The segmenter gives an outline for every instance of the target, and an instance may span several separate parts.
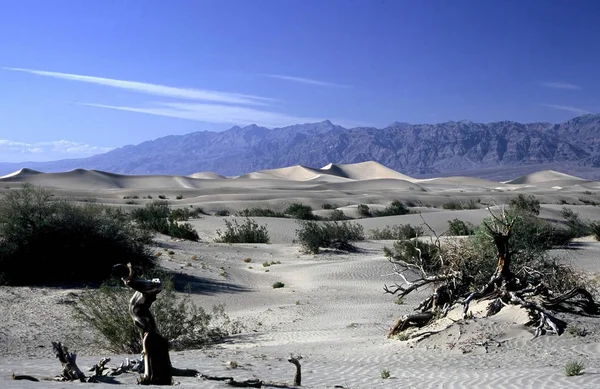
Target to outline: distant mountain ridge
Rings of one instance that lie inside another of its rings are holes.
[[[600,166],[600,115],[588,114],[559,124],[543,123],[520,123],[508,121],[488,123],[477,123],[466,121],[414,125],[396,122],[382,129],[363,127],[347,129],[327,121],[270,129],[253,125],[243,127],[235,126],[224,132],[203,131],[179,136],[168,136],[145,142],[135,146],[127,146],[87,158],[22,164],[0,163],[0,176],[24,167],[47,172],[67,171],[78,168],[93,169],[122,174],[151,174],[188,175],[199,172],[211,172],[229,176],[296,165],[324,166],[330,163],[348,164],[369,161],[376,161],[394,170],[414,177],[443,176],[455,174],[508,179],[534,171],[551,169],[588,178],[600,178]],[[511,176],[502,176],[502,171],[512,171]]]

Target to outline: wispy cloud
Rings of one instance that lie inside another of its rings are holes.
[[[95,146],[83,143],[64,140],[30,143],[0,139],[0,153],[23,154],[32,154],[32,155],[49,153],[67,155],[75,155],[79,156],[92,155],[106,152],[112,150],[114,147],[105,147]]]
[[[289,76],[284,75],[270,74],[264,74],[264,76],[294,82],[307,84],[321,86],[329,87],[346,88],[351,88],[351,86],[347,85],[333,83],[306,78]]]
[[[545,87],[550,88],[556,89],[571,90],[580,90],[583,88],[579,86],[571,83],[563,82],[541,82],[540,84]]]
[[[222,103],[248,105],[266,105],[277,100],[258,96],[209,90],[176,87],[157,84],[123,80],[92,76],[28,69],[7,67],[3,67],[4,70],[22,72],[42,76],[94,84],[133,91],[146,94],[186,99],[208,101]]]
[[[281,127],[301,123],[318,122],[324,120],[318,118],[294,116],[275,112],[254,109],[245,107],[214,104],[190,103],[163,103],[155,103],[154,106],[141,107],[119,106],[89,103],[77,103],[82,105],[140,113],[178,118],[213,123],[239,124],[244,125],[255,124],[266,127]]]
[[[539,104],[543,106],[561,110],[567,111],[580,115],[590,114],[591,112],[584,109],[579,108],[571,106],[560,105],[550,104]]]

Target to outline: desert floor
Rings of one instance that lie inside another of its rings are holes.
[[[323,252],[317,255],[304,254],[294,242],[297,221],[277,218],[252,218],[268,227],[271,244],[214,244],[217,229],[224,229],[223,217],[206,216],[190,221],[201,235],[200,243],[175,241],[166,236],[156,236],[155,249],[166,253],[160,256],[161,265],[179,272],[191,281],[191,299],[205,309],[222,302],[229,316],[242,322],[246,330],[223,343],[200,350],[171,353],[172,363],[178,368],[194,368],[205,374],[232,376],[239,380],[251,378],[291,384],[295,368],[285,360],[291,353],[302,355],[303,388],[566,388],[600,388],[600,320],[581,316],[568,320],[589,333],[586,337],[546,335],[533,340],[533,329],[524,326],[521,311],[507,308],[493,318],[468,320],[422,342],[387,339],[386,334],[397,318],[410,312],[428,291],[408,296],[402,305],[394,304],[394,296],[383,294],[383,285],[401,281],[390,274],[392,269],[382,250],[393,241],[360,241],[358,253]],[[329,202],[350,216],[357,216],[356,205],[363,202],[373,208],[383,207],[394,199],[413,203],[418,214],[355,220],[366,230],[399,224],[421,225],[424,219],[438,234],[446,230],[448,220],[457,218],[477,224],[487,216],[486,207],[503,203],[517,193],[533,194],[544,203],[540,217],[559,219],[564,202],[585,218],[600,220],[600,207],[582,203],[599,200],[600,183],[587,181],[553,172],[540,172],[503,183],[461,177],[415,180],[373,163],[349,165],[331,165],[321,169],[298,167],[259,172],[234,179],[203,173],[189,177],[144,176],[128,177],[92,171],[46,174],[25,170],[0,179],[1,188],[17,188],[24,182],[48,187],[58,195],[81,201],[95,201],[130,208],[152,201],[143,197],[165,195],[173,207],[199,206],[211,214],[220,209],[237,210],[255,207],[281,210],[294,201],[309,204],[320,214],[331,212],[320,207]],[[60,340],[78,354],[78,365],[84,370],[104,356],[111,356],[114,368],[128,355],[110,355],[92,344],[94,334],[70,320],[80,289],[0,286],[0,388],[67,388],[92,384],[13,381],[12,373],[51,378],[60,372],[60,364],[52,352],[50,341]],[[589,275],[600,271],[600,242],[584,238],[554,253]],[[226,383],[177,376],[181,387],[226,388]],[[566,378],[563,367],[568,360],[582,360],[586,366],[584,375]],[[478,209],[453,211],[442,209],[444,202],[476,200]],[[136,373],[115,377],[126,387],[135,386]],[[388,368],[391,378],[381,379],[381,371]],[[273,282],[284,282],[285,288],[272,289]],[[281,261],[266,268],[261,265],[267,261]],[[237,361],[237,369],[230,369],[230,361]],[[164,250],[175,251],[170,258]],[[105,388],[110,384],[93,384]]]

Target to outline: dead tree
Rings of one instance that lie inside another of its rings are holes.
[[[512,241],[515,223],[519,222],[519,217],[507,214],[504,210],[498,215],[488,209],[491,215],[491,221],[483,224],[497,251],[497,263],[488,281],[472,291],[473,287],[477,287],[466,261],[480,259],[476,257],[472,258],[465,258],[441,244],[440,238],[423,219],[424,225],[428,227],[433,236],[431,246],[435,247],[432,255],[424,256],[417,239],[412,241],[416,255],[411,257],[394,255],[389,249],[385,251],[394,268],[392,275],[400,277],[403,282],[384,287],[384,292],[402,297],[422,288],[433,287],[433,294],[421,302],[415,310],[419,312],[399,319],[389,333],[389,337],[410,328],[426,326],[437,318],[444,317],[450,309],[462,304],[462,319],[467,317],[470,305],[474,301],[489,300],[486,315],[491,317],[508,305],[519,305],[528,312],[531,319],[529,325],[537,324],[535,336],[543,334],[547,330],[561,336],[568,324],[555,316],[554,311],[559,311],[592,315],[598,314],[598,305],[591,294],[585,288],[577,287],[558,295],[546,285],[538,270],[523,266],[515,271],[513,260],[518,251],[513,248]]]
[[[145,385],[172,385],[173,381],[172,376],[172,367],[168,350],[168,341],[160,335],[154,318],[150,310],[150,306],[156,299],[157,294],[162,290],[162,285],[159,279],[147,280],[134,278],[133,270],[131,264],[124,265],[120,264],[115,266],[114,271],[116,275],[120,276],[126,286],[131,287],[135,292],[130,302],[129,312],[136,326],[140,331],[142,339],[144,362],[144,373],[138,383]]]

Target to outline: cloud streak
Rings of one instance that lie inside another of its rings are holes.
[[[557,89],[568,90],[580,90],[583,88],[579,86],[571,83],[563,82],[542,82],[541,85],[547,88]]]
[[[571,106],[560,105],[550,104],[540,104],[543,106],[552,108],[566,111],[574,113],[578,115],[583,115],[592,113],[592,112],[579,108]]]
[[[246,105],[267,105],[278,100],[257,96],[208,90],[176,87],[157,84],[106,78],[75,74],[20,68],[3,67],[2,69],[10,71],[22,72],[35,75],[99,85],[132,91],[145,94],[177,98],[194,100],[198,100],[222,103]]]
[[[40,154],[50,153],[66,155],[92,155],[106,152],[115,148],[111,147],[105,147],[95,146],[84,143],[70,141],[64,140],[41,142],[30,143],[0,139],[0,152],[4,153],[23,154],[31,154],[35,155]]]
[[[213,104],[191,103],[166,103],[157,103],[153,106],[147,107],[118,106],[90,103],[76,103],[81,105],[132,112],[171,117],[213,123],[237,124],[244,125],[255,124],[266,127],[282,127],[295,124],[302,123],[318,122],[324,120],[318,118],[302,117],[244,107]]]
[[[271,74],[265,74],[266,78],[267,77],[299,83],[328,87],[345,88],[351,88],[351,86],[347,85],[333,83],[306,78],[296,77],[283,75]]]

